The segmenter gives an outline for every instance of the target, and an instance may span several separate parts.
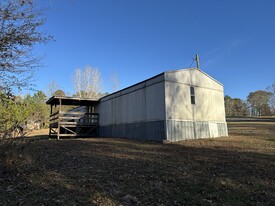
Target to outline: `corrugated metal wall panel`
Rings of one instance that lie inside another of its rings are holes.
[[[193,122],[189,121],[170,120],[167,120],[166,122],[168,133],[168,140],[170,140],[172,142],[184,140],[189,139],[194,139],[194,127]]]
[[[215,137],[228,136],[227,131],[227,127],[226,123],[219,123],[203,121],[193,122],[193,121],[171,120],[166,120],[167,133],[168,135],[167,139],[172,142],[180,141],[182,140],[193,139],[208,138]]]
[[[101,126],[99,130],[99,136],[104,137],[116,137],[133,139],[146,140],[150,140],[162,142],[165,138],[165,128],[164,121],[153,121],[151,122],[140,122],[136,123],[122,124],[106,126]]]
[[[209,126],[209,122],[206,122],[201,121],[193,123],[195,124],[196,134],[196,139],[199,138],[209,138],[210,136]]]
[[[100,113],[100,118],[99,120],[100,126],[105,126],[130,123],[156,121],[165,120],[164,90],[164,82],[159,82],[161,83],[151,84],[150,86],[142,88],[131,93],[125,95],[110,99],[106,101],[100,102],[96,112]]]
[[[227,125],[226,123],[217,123],[218,127],[218,136],[228,136],[228,132]]]

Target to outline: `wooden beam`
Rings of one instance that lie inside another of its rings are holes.
[[[78,134],[76,132],[64,126],[61,126],[61,127],[75,135]]]
[[[57,140],[59,140],[60,134],[60,121],[58,117],[58,127],[57,136]],[[59,105],[59,114],[61,111],[62,100],[60,98]],[[60,118],[60,115],[59,116]]]
[[[59,111],[56,112],[51,114],[50,117],[54,116],[60,113],[59,112]]]
[[[49,125],[49,140],[51,137],[51,125]]]
[[[51,124],[49,124],[49,140],[51,137]],[[52,114],[53,109],[52,111],[52,105],[51,103],[50,110],[50,118]],[[51,121],[51,120],[50,119],[50,121]]]

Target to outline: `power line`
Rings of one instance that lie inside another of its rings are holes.
[[[191,68],[191,67],[194,63],[195,62],[195,58],[192,58],[192,61],[189,67],[187,68]]]

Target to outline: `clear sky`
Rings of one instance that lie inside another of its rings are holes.
[[[54,36],[55,41],[45,45],[37,46],[35,52],[44,56],[44,67],[37,71],[36,78],[37,89],[45,90],[52,79],[61,85],[63,91],[73,93],[72,76],[76,68],[83,68],[87,65],[98,68],[102,74],[105,91],[111,91],[110,81],[112,74],[118,73],[121,89],[158,74],[164,71],[185,68],[189,67],[196,52],[200,57],[201,69],[225,85],[225,94],[233,97],[246,98],[249,92],[264,89],[275,80],[275,0],[269,0],[139,0],[53,0],[49,1],[41,0],[48,8],[46,14],[47,22],[43,27],[43,31]]]

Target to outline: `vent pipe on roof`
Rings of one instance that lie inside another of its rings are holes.
[[[199,70],[200,68],[199,61],[199,57],[197,53],[195,58],[197,67]]]

